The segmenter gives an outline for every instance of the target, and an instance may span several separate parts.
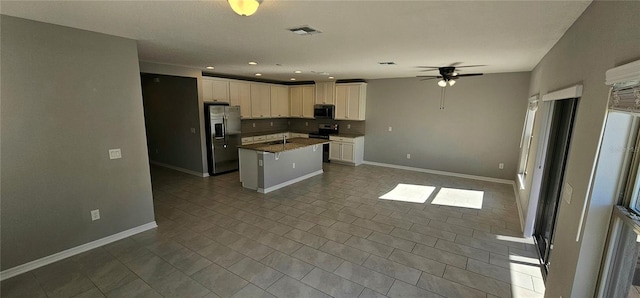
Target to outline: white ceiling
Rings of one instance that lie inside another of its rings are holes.
[[[529,71],[533,68],[592,1],[374,1],[286,1],[264,0],[255,15],[246,18],[236,15],[225,1],[40,1],[2,1],[0,8],[3,14],[120,36],[138,40],[140,60],[192,67],[205,70],[204,66],[215,65],[214,72],[240,76],[253,76],[258,72],[264,74],[263,78],[286,81],[293,77],[299,80],[327,80],[327,75],[314,74],[310,71],[329,73],[337,79],[364,79],[410,77],[423,74],[416,65],[444,66],[456,62],[487,65],[483,67],[470,68],[465,71],[487,73]],[[308,36],[299,36],[285,29],[308,24],[324,33]],[[377,62],[393,61],[398,65],[384,66]],[[248,66],[247,61],[258,61],[258,66]],[[293,74],[294,70],[302,70],[303,74]]]

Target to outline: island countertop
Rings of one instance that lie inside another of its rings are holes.
[[[329,143],[329,140],[322,139],[306,138],[292,138],[286,140],[286,144],[282,144],[282,140],[263,143],[252,144],[242,145],[237,148],[239,148],[266,152],[277,153],[286,151],[293,150],[304,147],[322,144]]]

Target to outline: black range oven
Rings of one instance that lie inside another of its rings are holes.
[[[329,140],[329,135],[337,135],[339,132],[339,128],[338,124],[319,124],[318,131],[317,133],[309,133],[309,138],[324,139]],[[329,162],[329,156],[330,144],[323,144],[323,162]]]

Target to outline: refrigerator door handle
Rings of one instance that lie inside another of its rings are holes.
[[[223,133],[224,147],[225,149],[227,146],[227,122],[226,115],[222,117],[223,123]]]

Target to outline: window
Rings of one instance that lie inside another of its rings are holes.
[[[530,151],[531,143],[533,136],[532,134],[533,130],[535,115],[537,108],[537,96],[529,98],[529,104],[526,115],[523,130],[520,146],[520,156],[518,170],[518,181],[521,189],[524,189],[524,184],[527,173],[527,165]]]

